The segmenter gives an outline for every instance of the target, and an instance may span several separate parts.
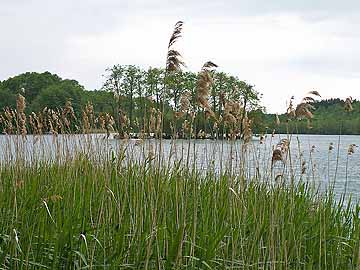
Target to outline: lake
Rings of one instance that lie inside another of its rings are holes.
[[[13,135],[0,135],[0,163],[6,164],[20,158],[29,162],[34,162],[38,160],[57,161],[69,159],[79,152],[99,161],[105,158],[111,158],[123,153],[127,160],[140,161],[150,157],[149,152],[153,153],[158,157],[160,153],[163,161],[172,165],[175,161],[190,166],[195,165],[199,171],[212,170],[217,173],[230,168],[235,174],[241,171],[248,177],[257,176],[260,181],[268,181],[270,175],[272,180],[281,175],[294,175],[298,181],[306,181],[323,189],[333,182],[335,194],[338,198],[346,190],[348,195],[352,194],[356,200],[360,198],[360,149],[355,148],[355,152],[349,155],[348,150],[350,144],[360,145],[360,136],[352,135],[294,135],[290,136],[282,134],[268,135],[261,143],[257,138],[245,147],[240,140],[233,142],[222,140],[176,140],[174,144],[170,139],[161,141],[153,139],[143,141],[135,140],[125,140],[107,139],[104,134],[91,134],[87,135],[58,135],[57,137],[50,135],[35,136],[29,135],[24,138]],[[271,162],[272,152],[277,143],[284,138],[288,138],[290,142],[290,155],[285,166],[280,160],[272,166]],[[333,150],[328,150],[331,142]]]

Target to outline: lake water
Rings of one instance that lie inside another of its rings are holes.
[[[261,181],[267,181],[281,175],[287,176],[292,175],[299,181],[307,181],[323,189],[330,184],[334,184],[334,190],[338,198],[346,190],[348,195],[352,194],[355,200],[360,199],[360,148],[355,147],[355,152],[349,155],[348,150],[350,144],[360,145],[360,136],[346,135],[339,136],[329,135],[283,135],[267,136],[261,144],[259,140],[253,140],[246,148],[241,141],[231,142],[227,141],[199,140],[176,140],[174,144],[169,140],[151,140],[147,140],[141,143],[137,140],[120,140],[108,139],[102,134],[94,134],[90,135],[60,135],[56,137],[49,135],[35,137],[29,134],[25,139],[17,136],[0,135],[0,163],[3,165],[14,161],[18,158],[31,162],[38,160],[58,161],[71,158],[74,154],[80,152],[92,158],[99,160],[124,153],[128,160],[143,160],[149,157],[149,151],[157,156],[161,155],[163,162],[171,164],[175,161],[190,166],[195,165],[199,171],[211,170],[218,172],[231,169],[235,174],[241,171],[248,177],[256,176]],[[273,149],[282,138],[290,139],[290,147],[291,159],[287,158],[286,167],[280,160],[272,166],[271,159]],[[330,152],[329,147],[332,142],[333,148]]]

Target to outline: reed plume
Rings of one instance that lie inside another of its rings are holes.
[[[249,143],[251,141],[252,137],[252,131],[251,126],[252,122],[248,117],[246,112],[245,115],[243,119],[243,137],[244,143]]]
[[[321,97],[321,96],[318,91],[315,90],[308,92],[308,96],[306,96],[303,98],[301,103],[297,105],[295,112],[296,117],[300,119],[305,118],[309,120],[313,119],[313,115],[311,111],[315,109],[313,105],[311,104],[315,102],[315,98],[313,97]]]
[[[20,94],[18,94],[16,102],[17,114],[17,118],[18,132],[23,136],[25,136],[27,134],[26,123],[26,116],[24,110],[25,112],[26,104],[25,97]]]
[[[89,133],[90,131],[90,123],[88,115],[86,111],[87,110],[83,110],[82,115],[82,120],[84,133]]]
[[[210,117],[210,116],[216,119],[215,113],[212,110],[209,104],[208,100],[211,87],[213,83],[212,76],[211,72],[215,69],[213,68],[219,67],[211,61],[207,61],[203,66],[198,76],[197,85],[196,87],[197,91],[197,100],[200,107],[204,109],[206,114]]]
[[[223,120],[225,125],[230,126],[234,126],[242,121],[242,113],[243,115],[244,110],[243,106],[241,102],[236,102],[229,100],[231,101],[226,101],[224,97],[223,96],[224,108],[224,113]]]
[[[351,155],[355,153],[355,148],[358,147],[356,144],[350,144],[348,148],[348,155]]]
[[[48,120],[50,116],[49,117],[48,109],[46,106],[39,114],[39,119],[43,126],[43,130],[45,131],[49,131],[49,127]]]
[[[56,136],[57,134],[57,132],[53,125],[52,119],[50,118],[48,118],[49,132],[54,135]]]
[[[289,142],[287,139],[283,139],[275,146],[277,147],[273,150],[272,159],[272,163],[273,165],[276,161],[280,161],[284,162],[285,161],[284,158],[286,157],[284,157],[288,150],[289,146]]]
[[[200,129],[197,135],[198,138],[202,139],[206,137],[205,131],[204,131]]]
[[[182,128],[184,132],[189,132],[190,130],[190,124],[188,120],[184,120],[183,125],[182,123]]]
[[[237,121],[236,116],[232,113],[233,111],[233,104],[235,104],[231,101],[227,101],[227,103],[224,99],[224,114],[223,118],[224,124],[228,126],[233,125],[235,125]]]
[[[15,118],[16,120],[16,116],[15,114],[9,107],[5,108],[4,114],[2,118],[2,121],[4,125],[4,128],[3,133],[8,134],[13,134],[14,132],[14,125],[13,123]]]
[[[344,108],[346,112],[350,112],[353,111],[353,105],[352,107],[353,100],[351,96],[347,98],[346,97],[345,104]]]
[[[113,131],[114,131],[114,126],[115,122],[113,117],[108,113],[105,113],[103,116],[103,124],[104,124],[107,136],[108,137],[110,136],[110,132]]]
[[[95,121],[94,110],[93,106],[91,102],[88,102],[85,106],[84,110],[82,112],[82,121],[83,129],[84,133],[89,133],[94,126],[95,128]],[[75,115],[72,115],[71,110],[72,112],[72,108],[71,103],[69,100],[67,103],[67,108],[65,108],[66,112],[71,115],[72,118],[76,119]]]
[[[166,70],[167,72],[171,72],[180,71],[182,66],[185,66],[185,64],[181,59],[181,55],[177,50],[173,49],[174,45],[181,36],[183,27],[183,23],[182,21],[178,21],[175,25],[173,32],[173,33],[170,38],[168,46],[168,50],[166,62]]]
[[[290,99],[288,107],[286,113],[289,118],[291,118],[296,117],[295,110],[293,103],[294,99],[294,97],[293,95]]]
[[[276,126],[280,126],[281,123],[279,117],[277,113],[275,116],[275,124]]]
[[[176,117],[182,117],[186,114],[188,113],[190,106],[190,100],[189,100],[191,93],[187,91],[186,91],[181,95],[180,100],[180,108],[178,112],[176,112]]]
[[[96,118],[96,122],[101,130],[105,130],[105,118],[103,113],[99,113],[101,114]]]
[[[155,117],[156,110],[155,108],[151,108],[150,112],[149,123],[149,131],[150,133],[154,133],[156,129],[156,115]]]
[[[56,136],[60,133],[58,132],[63,130],[62,129],[63,127],[59,117],[60,113],[55,111],[51,109],[49,109],[47,110],[48,118],[48,122],[50,129],[50,133],[51,133]]]
[[[294,97],[291,97],[287,111],[287,114],[289,118],[295,118],[300,120],[303,119],[307,119],[308,127],[308,128],[312,128],[311,123],[312,118],[313,120],[313,115],[312,110],[316,109],[315,108],[312,104],[316,101],[315,98],[317,97],[321,97],[321,96],[318,91],[314,90],[309,92],[308,92],[307,96],[305,96],[299,104],[298,104],[295,109],[293,103]]]
[[[33,134],[36,135],[38,134],[37,127],[34,119],[33,118],[32,114],[30,114],[28,118],[29,120],[29,124]]]
[[[307,165],[306,167],[306,162],[307,161],[303,160],[301,166],[301,174],[305,174],[306,173]]]
[[[71,100],[67,100],[64,107],[63,112],[64,115],[69,115],[73,118],[75,118],[75,116],[74,109],[73,109]],[[91,106],[91,103],[90,105],[89,102],[87,106]],[[93,111],[93,108],[92,109]]]
[[[127,126],[129,121],[124,111],[120,109],[119,112],[120,112],[119,117],[119,121],[122,128],[126,127]]]
[[[71,119],[75,120],[76,118],[72,104],[70,100],[67,100],[61,114],[63,123],[68,130],[70,131]]]
[[[156,132],[159,134],[161,134],[162,124],[162,112],[160,111],[157,112],[156,127]]]

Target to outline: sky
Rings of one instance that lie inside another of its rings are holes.
[[[323,98],[345,98],[349,95],[360,100],[360,0],[224,0],[220,1],[196,0],[174,0],[170,1],[160,0],[64,0],[60,1],[38,0],[1,0],[0,17],[0,81],[27,71],[49,71],[63,77],[77,80],[89,90],[101,88],[104,79],[105,69],[116,64],[134,64],[143,68],[164,66],[168,41],[175,23],[179,20],[184,21],[183,36],[176,46],[182,54],[188,70],[199,71],[203,63],[209,60],[219,65],[219,70],[238,77],[253,85],[263,95],[262,102],[268,112],[283,113],[291,96],[295,96],[299,101],[308,91],[318,90]]]

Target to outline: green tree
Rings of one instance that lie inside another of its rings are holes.
[[[29,104],[34,100],[41,91],[49,86],[60,82],[62,79],[58,76],[49,72],[40,73],[32,72],[28,72],[21,74],[6,80],[1,83],[3,89],[5,89],[11,93],[15,94],[15,95],[24,89],[25,92],[21,94],[23,94]]]
[[[38,94],[33,103],[32,107],[34,111],[41,111],[45,107],[53,109],[63,107],[67,100],[71,100],[74,111],[78,114],[80,114],[83,103],[82,97],[83,97],[84,88],[77,81],[71,80],[64,80],[56,84],[53,84],[45,88]]]

